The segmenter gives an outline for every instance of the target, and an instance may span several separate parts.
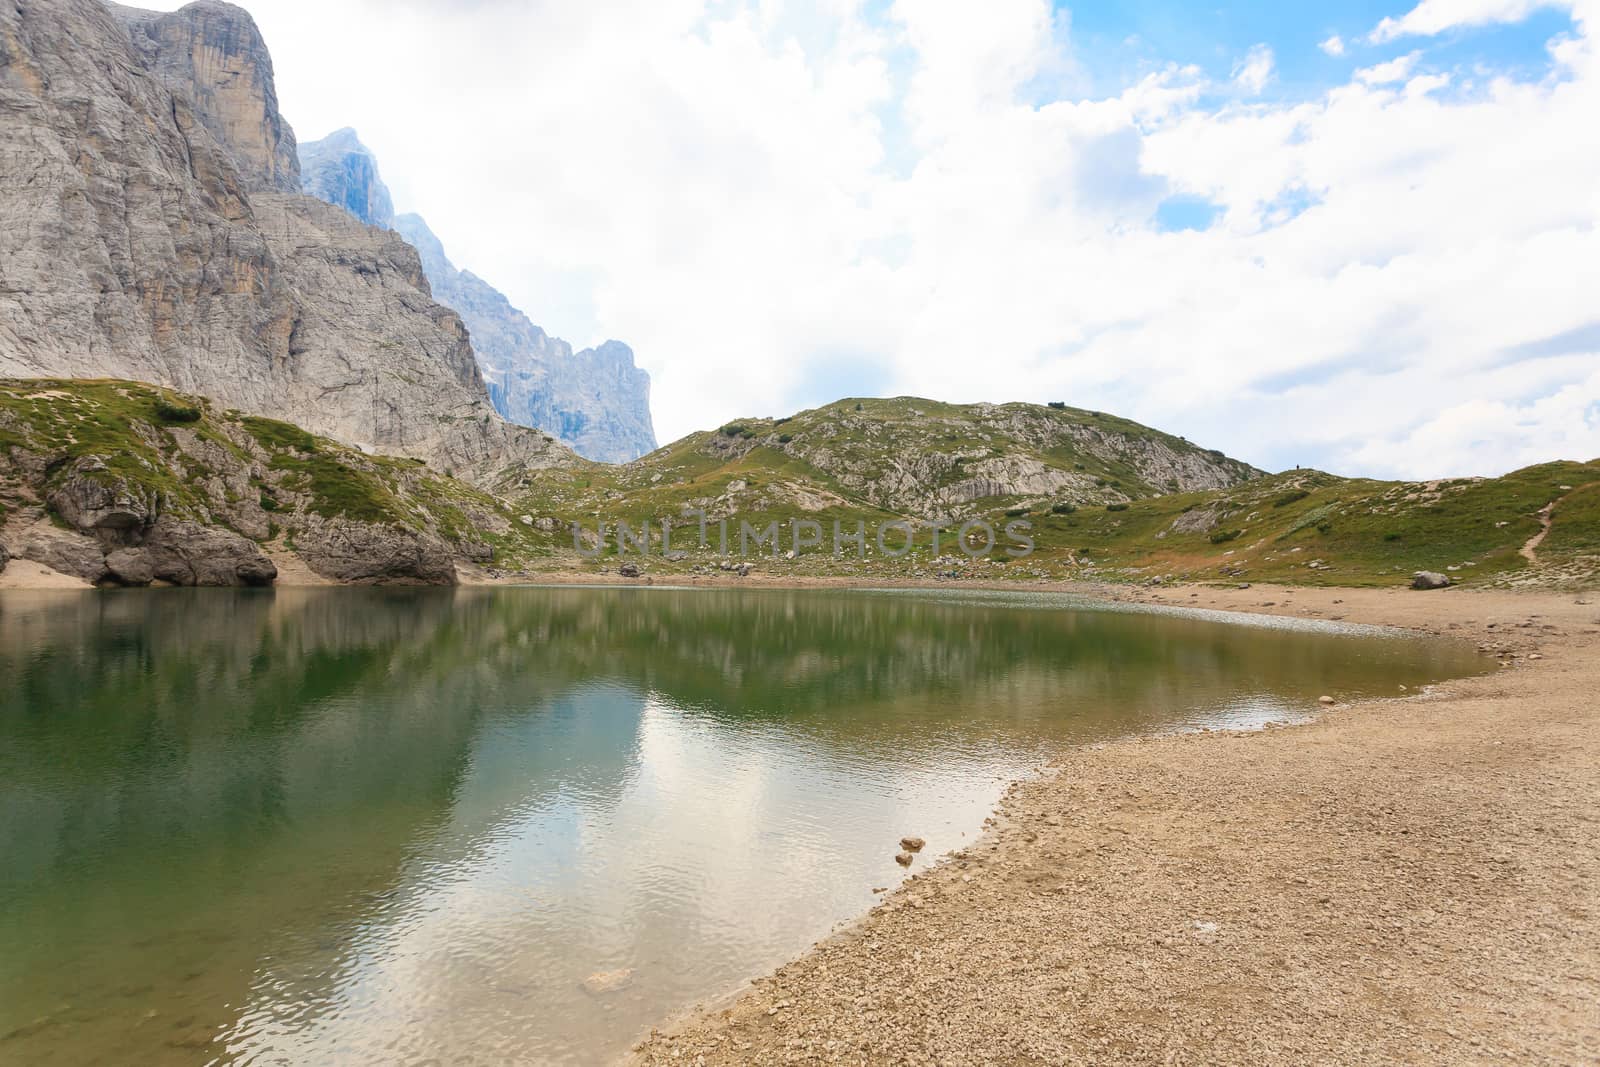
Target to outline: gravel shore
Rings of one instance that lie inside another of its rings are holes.
[[[860,921],[726,1003],[703,1008],[651,1034],[629,1058],[633,1064],[1498,1063],[1595,1064],[1600,1057],[1600,595],[1494,592],[1282,589],[1113,591],[1121,599],[1397,625],[1475,640],[1505,667],[1404,699],[1335,707],[1305,726],[1120,742],[1065,754],[1045,777],[1013,786],[983,841],[915,875]]]

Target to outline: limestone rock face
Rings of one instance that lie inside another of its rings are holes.
[[[225,529],[184,521],[163,520],[144,532],[142,545],[114,550],[105,557],[103,566],[108,578],[124,585],[144,586],[158,579],[175,585],[191,587],[269,586],[277,579],[277,567],[254,542]]]
[[[254,542],[224,529],[185,521],[161,521],[146,534],[142,550],[154,577],[180,586],[263,586],[272,584],[277,576],[277,568]]]
[[[46,524],[37,524],[22,537],[18,557],[37,563],[63,574],[70,575],[91,583],[97,583],[109,577],[103,549],[93,539],[74,532],[52,528]]]
[[[326,578],[353,584],[386,584],[453,585],[458,580],[449,548],[436,538],[420,532],[393,527],[333,520],[314,522],[296,536],[296,551],[314,571]]]
[[[347,211],[367,225],[395,229],[417,250],[434,298],[459,313],[466,325],[495,410],[511,422],[544,430],[588,459],[617,463],[630,461],[657,448],[649,404],[650,376],[636,367],[632,350],[616,340],[577,353],[566,341],[548,335],[487,281],[451,263],[440,240],[418,214],[395,216],[389,191],[381,178],[376,158],[351,129],[299,146],[303,191]]]
[[[487,482],[512,468],[568,464],[575,458],[541,434],[507,424],[495,414],[460,317],[432,299],[416,253],[393,233],[362,226],[347,214],[297,192],[293,134],[277,113],[269,58],[247,13],[209,0],[167,16],[109,8],[95,0],[23,0],[0,5],[0,376],[134,379],[209,396],[230,407],[295,422],[313,431],[376,451],[423,459],[439,469]]]
[[[215,0],[201,0],[165,15],[112,4],[113,13],[128,27],[135,52],[175,95],[186,96],[196,116],[220,145],[226,146],[247,188],[293,192],[299,189],[299,167],[294,133],[279,113],[271,59],[264,41],[251,16],[241,7]]]
[[[47,495],[54,511],[67,523],[80,530],[100,537],[104,543],[123,543],[124,538],[156,521],[159,511],[159,503],[155,493],[106,476],[107,466],[99,457],[87,456],[74,463],[71,473]]]

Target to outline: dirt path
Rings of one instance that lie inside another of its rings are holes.
[[[1553,524],[1554,513],[1560,503],[1576,493],[1591,488],[1599,483],[1588,483],[1576,487],[1556,500],[1549,503],[1537,513],[1542,528],[1519,549],[1519,554],[1531,564],[1538,565],[1537,551],[1547,537]]]
[[[1553,516],[1556,502],[1552,501],[1539,511],[1538,516],[1542,528],[1519,549],[1519,554],[1531,564],[1538,565],[1537,550],[1548,535],[1553,524]]]
[[[1594,1064],[1600,1061],[1600,701],[1600,608],[1572,595],[1295,589],[1130,591],[1132,599],[1389,623],[1474,638],[1505,667],[1419,697],[1337,708],[1306,727],[1118,743],[1066,756],[1050,778],[1014,786],[988,839],[913,878],[859,923],[717,1009],[687,1017],[641,1045],[632,1061],[646,1064],[1489,1063]]]

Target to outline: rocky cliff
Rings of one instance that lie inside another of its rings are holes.
[[[108,7],[94,0],[20,0],[0,5],[0,345],[0,374],[25,377],[132,378],[214,397],[224,405],[288,420],[362,448],[414,457],[483,481],[517,468],[568,464],[576,458],[542,434],[507,424],[494,413],[460,316],[433,301],[416,252],[395,234],[361,225],[346,213],[293,191],[299,176],[292,132],[277,111],[270,59],[247,12],[207,0],[166,16]]]
[[[613,340],[599,347],[575,352],[569,343],[548,335],[488,282],[452,264],[441,242],[418,214],[394,216],[391,196],[380,175],[376,158],[351,129],[346,129],[299,147],[303,191],[346,210],[368,225],[395,229],[417,249],[434,297],[460,314],[467,326],[492,401],[498,413],[515,423],[544,429],[588,459],[614,463],[628,462],[657,448],[649,404],[649,375],[636,367],[632,350]]]
[[[299,171],[294,133],[278,111],[272,63],[266,45],[252,19],[240,8],[214,0],[200,0],[173,13],[160,13],[109,4],[114,14],[128,27],[134,50],[173,93],[189,97],[196,115],[217,143],[227,148],[244,182],[249,188],[298,192]]]

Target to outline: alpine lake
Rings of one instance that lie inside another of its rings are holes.
[[[1485,669],[1469,646],[1340,624],[1120,608],[1057,594],[979,592],[504,587],[445,590],[327,589],[0,593],[0,1062],[22,1064],[609,1063],[663,1018],[744,985],[863,912],[906,875],[894,858],[904,834],[927,839],[912,871],[975,841],[1009,781],[1033,773],[1061,750],[1131,735],[1295,721],[1315,712],[1319,695],[1388,696]]]

